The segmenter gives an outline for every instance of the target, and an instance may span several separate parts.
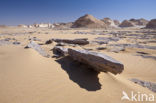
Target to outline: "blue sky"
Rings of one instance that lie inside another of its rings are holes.
[[[68,22],[76,20],[76,19],[85,14],[90,14],[94,16],[99,19],[101,19],[105,17],[109,17],[113,19],[117,19],[121,21],[125,19],[136,18],[144,18],[149,20],[155,18],[156,18],[156,0],[0,0],[0,24],[10,25],[25,24],[30,24],[44,22],[52,22],[50,23],[57,22]]]

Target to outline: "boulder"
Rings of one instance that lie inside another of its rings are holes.
[[[68,49],[68,52],[69,56],[70,56],[75,60],[88,65],[92,67],[95,71],[102,72],[110,72],[114,74],[120,74],[124,69],[124,65],[118,61],[104,54],[100,53],[92,52],[85,50],[84,50]]]
[[[29,41],[31,42],[24,48],[32,48],[38,52],[40,54],[45,57],[49,57],[49,54],[48,54],[42,49],[40,45],[39,45],[33,41]]]
[[[48,40],[44,43],[46,44],[50,44],[54,41],[51,39],[49,40]]]
[[[153,19],[150,21],[149,22],[146,26],[146,28],[156,29],[156,19]]]

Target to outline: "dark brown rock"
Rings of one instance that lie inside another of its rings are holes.
[[[85,45],[89,44],[89,40],[88,42],[86,38],[81,38],[83,39],[79,38],[81,39],[72,39],[74,40],[66,39],[53,39],[51,40],[59,43],[63,42],[62,43],[76,44],[81,45]]]
[[[46,44],[50,44],[54,41],[51,40],[48,40],[44,43]]]

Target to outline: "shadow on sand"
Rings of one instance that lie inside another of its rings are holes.
[[[96,72],[85,65],[77,62],[73,60],[73,59],[68,56],[67,56],[65,57],[64,57],[60,59],[56,60],[59,64],[61,64],[62,69],[66,71],[69,76],[69,77],[73,82],[77,83],[80,87],[85,89],[89,91],[93,91],[100,90],[101,88],[101,84],[99,82],[98,74],[100,73]]]

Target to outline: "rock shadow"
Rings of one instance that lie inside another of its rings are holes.
[[[89,91],[94,91],[99,90],[101,89],[101,85],[99,81],[98,75],[99,73],[95,71],[86,65],[73,60],[71,57],[67,56],[56,60],[59,64],[61,64],[62,69],[66,71],[69,76],[70,80],[71,80],[79,85],[80,87],[85,89]]]

